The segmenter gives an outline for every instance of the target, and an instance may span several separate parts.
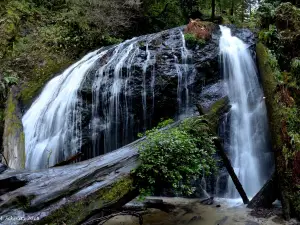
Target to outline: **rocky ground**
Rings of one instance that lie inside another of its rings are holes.
[[[220,199],[214,201],[214,204],[210,205],[205,205],[201,204],[200,200],[196,199],[170,198],[163,198],[164,202],[177,206],[172,212],[168,213],[155,209],[150,209],[145,212],[143,216],[144,221],[143,225],[218,225],[276,225],[280,224],[287,225],[300,225],[300,222],[295,221],[293,220],[289,222],[284,221],[280,216],[281,212],[280,208],[276,207],[270,210],[257,210],[254,212],[244,206],[238,201],[227,201]],[[118,216],[104,223],[107,225],[138,225],[139,223],[137,218],[129,216]]]

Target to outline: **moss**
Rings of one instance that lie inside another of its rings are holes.
[[[206,114],[205,117],[209,122],[213,131],[217,133],[218,126],[219,120],[220,120],[222,115],[228,111],[229,111],[230,106],[228,97],[225,97],[219,100],[214,103]]]
[[[93,194],[89,196],[82,199],[78,199],[77,201],[69,203],[63,207],[58,210],[54,211],[51,215],[46,218],[39,221],[36,223],[41,225],[48,224],[60,224],[64,223],[69,225],[78,224],[86,219],[89,215],[97,210],[100,210],[104,208],[109,204],[116,204],[122,197],[126,195],[132,191],[134,191],[133,186],[133,181],[131,177],[127,176],[105,188],[97,191]]]
[[[5,114],[5,122],[6,120],[9,124],[6,128],[5,132],[5,136],[8,136],[14,134],[15,130],[23,128],[22,127],[22,123],[20,119],[21,118],[18,118],[16,110],[17,106],[12,93],[11,91],[8,97],[6,109]]]
[[[258,43],[256,47],[256,51],[257,55],[259,69],[262,81],[262,85],[264,90],[264,94],[266,98],[266,104],[268,112],[269,120],[269,126],[271,130],[273,149],[280,151],[283,147],[283,142],[280,135],[282,116],[282,109],[279,103],[279,96],[276,90],[277,84],[275,72],[270,63],[270,59],[269,55],[268,50],[262,43]]]
[[[61,57],[56,60],[51,59],[45,60],[44,64],[46,65],[39,67],[37,67],[33,70],[34,76],[30,77],[26,82],[24,82],[21,88],[20,99],[25,105],[28,105],[38,93],[42,88],[50,79],[52,76],[60,71],[68,65],[72,64],[72,60],[65,58]]]
[[[295,158],[295,151],[297,151],[297,140],[299,128],[298,129],[299,121],[298,123],[297,109],[289,94],[287,80],[280,80],[277,76],[279,69],[275,67],[268,50],[263,44],[258,43],[256,48],[258,63],[265,95],[269,119],[269,124],[272,140],[272,144],[275,155],[276,167],[282,199],[284,217],[287,219],[294,215],[299,217],[300,213],[300,192],[293,178],[293,167],[292,165]]]
[[[26,154],[25,150],[24,151],[21,152],[20,161],[21,159],[21,167],[24,168],[25,168],[26,160]],[[24,150],[25,148],[25,136],[24,132],[21,132],[20,137],[20,145],[23,146],[24,146]]]
[[[16,167],[13,169],[20,169],[25,168],[25,138],[24,136],[22,122],[20,117],[21,117],[18,106],[18,102],[14,94],[15,90],[11,90],[8,97],[5,114],[5,121],[4,140],[3,144],[4,148],[4,153],[8,161],[9,162]],[[12,153],[17,146],[18,152]],[[15,153],[16,155],[11,156]]]

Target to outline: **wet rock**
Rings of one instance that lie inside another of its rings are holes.
[[[227,219],[228,221],[228,216],[225,216],[224,218],[216,222],[216,225],[222,225],[226,224]]]
[[[82,160],[87,159],[112,151],[137,139],[137,134],[155,126],[163,119],[170,118],[178,119],[184,115],[192,115],[195,111],[194,104],[200,102],[208,107],[215,101],[223,97],[220,71],[218,62],[219,58],[219,43],[220,33],[218,26],[214,26],[210,39],[207,39],[204,45],[196,45],[187,50],[184,45],[183,32],[184,26],[149,35],[138,37],[118,45],[100,49],[99,51],[106,51],[87,72],[79,90],[77,94],[78,98],[76,103],[76,119],[79,114],[80,120],[76,121],[75,125],[65,132],[71,134],[80,132],[81,134],[59,145],[64,152],[57,158],[62,161],[70,157],[68,153],[74,144],[79,147],[75,151],[83,153]],[[255,39],[254,35],[248,30],[235,28],[232,32],[251,45]],[[10,146],[7,152],[24,152],[24,142],[19,145]],[[65,116],[66,120],[72,121],[75,114],[70,111]],[[20,122],[20,131],[12,133],[22,138],[22,126]],[[201,95],[206,87],[213,87],[206,94]],[[16,104],[16,111],[21,112],[20,107]],[[22,112],[18,114],[21,123]],[[22,168],[26,161],[22,159]],[[103,72],[103,65],[108,65]],[[6,132],[12,130],[7,127]],[[44,159],[48,157],[43,154]],[[122,59],[127,53],[128,56]],[[116,90],[116,83],[118,81]]]
[[[7,170],[8,167],[5,165],[1,163],[0,164],[0,174]]]
[[[184,59],[183,32],[183,28],[176,28],[151,35],[139,37],[128,57],[120,69],[118,76],[121,80],[120,92],[118,97],[119,107],[118,118],[111,118],[108,122],[107,115],[111,106],[110,102],[103,99],[99,99],[99,116],[98,120],[91,121],[92,101],[93,95],[91,86],[95,77],[99,76],[99,69],[113,57],[114,49],[109,50],[106,57],[103,57],[90,71],[83,83],[80,91],[83,103],[82,118],[83,139],[82,150],[88,158],[93,147],[91,143],[94,138],[97,138],[97,155],[110,151],[135,140],[137,133],[141,132],[154,126],[163,118],[177,118],[187,111],[191,112],[195,111],[194,104],[201,100],[201,104],[208,106],[218,99],[224,97],[221,80],[218,61],[219,59],[219,41],[220,33],[218,27],[212,29],[211,37],[203,46],[198,45],[188,50],[190,55]],[[109,70],[105,71],[105,82],[99,82],[98,87],[100,92],[108,94],[107,98],[113,100],[110,91],[114,81],[116,73],[115,68],[116,64],[112,64]],[[234,34],[238,35],[250,45],[254,43],[255,37],[249,30],[243,29],[234,29]],[[95,121],[99,128],[96,137],[91,137],[91,127],[95,125]],[[208,94],[200,95],[204,92],[203,87],[212,87]],[[111,136],[110,140],[103,141],[105,136]],[[182,76],[182,80],[178,81],[180,76]],[[138,46],[138,51],[134,48]]]
[[[196,216],[192,217],[192,218],[189,222],[189,223],[198,221],[202,219],[202,217],[200,216]]]
[[[261,225],[259,223],[252,221],[248,220],[250,221],[246,221],[245,225]]]

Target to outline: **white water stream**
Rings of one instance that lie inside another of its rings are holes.
[[[229,114],[230,127],[229,152],[232,164],[236,173],[246,192],[249,197],[253,197],[259,190],[262,186],[264,181],[263,173],[264,168],[263,166],[264,162],[263,153],[268,148],[267,131],[268,133],[267,120],[267,116],[265,102],[262,90],[259,83],[257,69],[247,45],[243,41],[236,37],[231,35],[231,30],[225,26],[220,26],[222,34],[220,41],[220,51],[222,68],[228,94],[232,108]],[[228,197],[233,198],[239,197],[238,193],[230,177],[228,183]]]
[[[168,65],[168,69],[175,69],[176,73],[166,76],[167,84],[178,77],[178,85],[177,89],[178,107],[174,114],[177,118],[181,113],[186,113],[189,105],[189,92],[188,87],[190,80],[189,76],[194,69],[194,65],[185,65],[188,60],[188,55],[182,30],[175,28],[167,32],[137,37],[114,46],[92,52],[57,76],[50,80],[41,93],[22,118],[25,136],[26,162],[26,168],[34,170],[50,167],[83,151],[86,158],[91,158],[114,150],[135,140],[138,128],[140,133],[152,126],[152,115],[157,111],[155,104],[156,75],[160,78],[160,74],[156,74],[156,59],[163,57],[158,49],[174,49],[173,55],[182,55],[181,59],[172,62]],[[160,41],[162,35],[168,35],[168,46],[154,44]],[[132,111],[141,107],[141,115]]]

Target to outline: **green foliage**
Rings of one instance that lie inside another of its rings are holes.
[[[276,56],[274,52],[275,51],[268,50],[267,53],[267,57],[268,63],[272,70],[272,74],[275,78],[278,83],[283,84],[284,82],[284,73],[281,72],[280,69],[278,61]]]
[[[28,104],[40,89],[54,74],[59,72],[83,54],[88,51],[104,46],[119,43],[124,35],[135,21],[131,20],[137,13],[134,11],[136,6],[125,4],[120,0],[87,1],[65,0],[56,1],[24,0],[14,0],[1,3],[0,12],[1,17],[0,26],[0,74],[3,76],[7,71],[20,79],[21,86],[20,98],[23,103]],[[1,79],[1,89],[7,89],[7,82]],[[0,108],[4,108],[5,98],[0,103]],[[1,94],[6,92],[0,91]]]
[[[185,120],[179,127],[171,128],[167,130],[160,130],[159,128],[171,122],[170,120],[147,132],[146,135],[146,140],[140,145],[139,150],[140,155],[139,159],[141,163],[139,167],[134,172],[136,179],[137,185],[142,196],[153,194],[157,194],[165,188],[171,188],[177,192],[184,194],[190,194],[194,191],[190,183],[193,178],[203,175],[211,173],[215,166],[215,162],[212,155],[215,153],[215,148],[213,144],[213,137],[210,133],[206,122],[201,118]]]
[[[300,58],[294,58],[291,63],[291,71],[292,75],[295,79],[298,85],[300,85]]]
[[[17,84],[18,81],[18,77],[14,74],[9,74],[10,71],[4,73],[2,78],[0,78],[0,99],[2,100],[6,98],[9,87],[15,84]]]
[[[159,0],[155,1],[149,0],[145,0],[147,1],[143,1],[143,9],[145,18],[152,27],[152,31],[156,31],[169,28],[178,26],[183,25],[187,22],[188,18],[185,14],[185,8],[182,7],[181,0]]]
[[[269,29],[261,30],[259,33],[259,40],[272,49],[276,46],[278,47],[277,45],[279,40],[278,36],[278,32],[276,28],[277,27],[273,25],[269,25]]]
[[[275,8],[274,4],[263,2],[265,3],[260,4],[260,5],[257,11],[256,15],[258,16],[260,25],[263,28],[268,28],[274,21],[275,12]]]
[[[192,47],[193,46],[198,45],[202,46],[200,45],[205,45],[206,41],[203,39],[198,38],[193,34],[189,33],[185,33],[187,34],[184,34],[184,37],[186,41],[187,45]]]

